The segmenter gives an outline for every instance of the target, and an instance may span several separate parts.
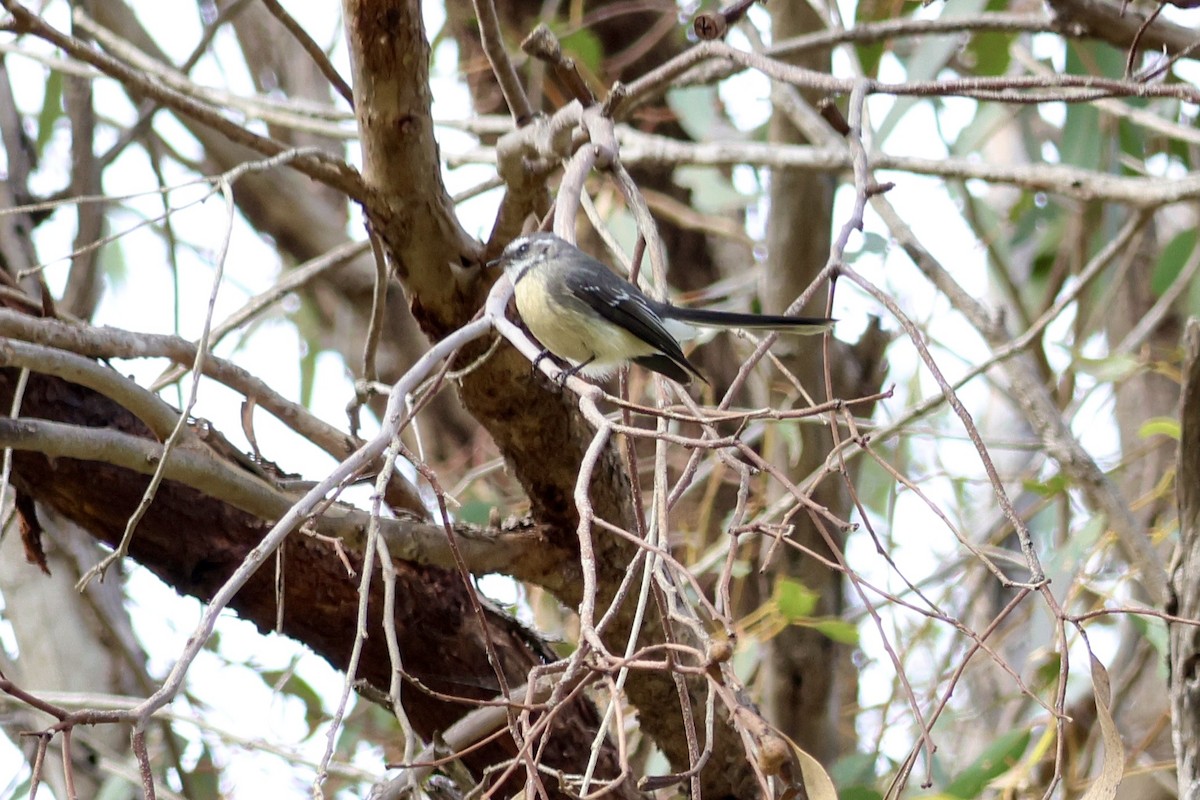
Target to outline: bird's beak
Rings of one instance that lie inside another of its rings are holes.
[[[498,257],[498,258],[488,261],[485,266],[490,269],[496,268],[500,268],[502,265],[502,257]]]

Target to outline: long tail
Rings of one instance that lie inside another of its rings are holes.
[[[674,319],[694,325],[707,327],[761,329],[778,330],[782,332],[804,335],[819,334],[831,329],[835,321],[831,318],[776,315],[760,315],[699,309],[685,308],[661,303],[654,309],[663,319]]]

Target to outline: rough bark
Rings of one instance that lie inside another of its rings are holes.
[[[1174,416],[1180,406],[1180,386],[1177,380],[1149,367],[1138,371],[1115,386],[1116,420],[1125,466],[1117,476],[1122,496],[1133,501],[1133,512],[1141,528],[1149,534],[1171,524],[1172,498],[1160,487],[1176,456],[1169,437],[1145,437],[1141,429],[1149,419]],[[1140,764],[1147,765],[1169,761],[1173,753],[1166,720],[1171,710],[1160,664],[1162,655],[1133,620],[1121,620],[1121,643],[1109,669],[1115,685],[1125,686],[1122,699],[1113,706],[1114,717],[1126,741],[1138,741]],[[1137,250],[1130,253],[1130,269],[1115,297],[1115,302],[1101,316],[1111,348],[1115,350],[1158,300],[1150,286],[1159,255],[1158,220],[1150,222]],[[1150,334],[1137,355],[1148,364],[1174,359],[1181,339],[1182,318],[1179,313],[1169,313]],[[1155,769],[1139,775],[1133,769],[1119,790],[1118,800],[1168,800],[1175,794],[1168,777]],[[1088,727],[1089,735],[1096,736],[1095,727]],[[1143,595],[1143,602],[1155,602]],[[1169,558],[1164,549],[1163,562]]]
[[[351,55],[356,106],[363,148],[363,176],[381,200],[366,211],[373,228],[385,243],[395,269],[406,288],[415,317],[428,335],[437,339],[461,325],[478,309],[491,279],[480,269],[486,254],[457,227],[442,185],[429,110],[428,47],[415,1],[345,0],[343,6]],[[584,454],[593,434],[568,394],[552,391],[545,380],[531,376],[527,362],[504,346],[462,379],[459,389],[465,407],[486,427],[530,499],[533,515],[554,545],[576,552],[578,517],[572,497]],[[654,670],[632,672],[626,688],[630,701],[641,711],[640,724],[678,770],[689,769],[687,739],[679,720],[677,688],[670,674]],[[741,742],[728,719],[718,715],[712,754],[702,773],[705,797],[752,796],[756,782]],[[609,441],[592,476],[589,493],[596,516],[627,530],[635,530],[629,481],[614,441]],[[624,538],[595,532],[598,587],[597,608],[608,608],[638,550]],[[636,617],[633,599],[624,602],[604,636],[610,651],[623,652]],[[664,623],[653,603],[641,626],[639,644],[662,641]],[[688,679],[693,716],[703,720],[703,680]],[[583,581],[568,583],[557,598],[569,607],[579,606]],[[577,573],[577,558],[563,568]],[[479,355],[477,350],[462,354],[466,360]]]
[[[403,659],[404,674],[420,683],[407,682],[403,694],[406,712],[420,735],[430,738],[474,707],[469,701],[495,698],[500,690],[484,641],[489,639],[510,687],[525,684],[529,670],[553,658],[536,639],[510,618],[487,609],[483,629],[468,600],[463,578],[455,572],[397,561],[397,597],[394,623]],[[173,481],[165,481],[133,538],[129,555],[178,591],[207,600],[242,562],[268,529],[269,524]],[[274,570],[261,569],[232,601],[231,608],[265,632],[274,630],[279,603],[283,609],[282,633],[304,643],[339,669],[346,669],[352,648],[358,604],[358,576],[348,574],[330,542],[296,533],[281,548],[282,593],[277,596]],[[116,544],[148,481],[145,476],[106,464],[20,452],[14,456],[13,483],[111,546]],[[66,382],[34,374],[30,379],[22,405],[23,416],[112,429],[149,437],[142,423],[107,398]],[[574,772],[585,760],[599,720],[589,702],[577,699],[559,712],[545,755],[545,763]],[[371,586],[368,630],[357,676],[386,695],[392,673],[382,626],[383,588],[378,578]],[[517,752],[506,737],[463,758],[476,777]],[[0,404],[10,404],[17,372],[0,370]],[[605,751],[604,775],[617,775],[613,751]],[[347,553],[355,572],[362,566],[360,553]],[[463,700],[451,703],[428,693],[427,689]]]
[[[1193,319],[1188,324],[1185,336],[1186,356],[1184,367],[1184,382],[1180,408],[1181,434],[1179,442],[1176,480],[1180,531],[1180,539],[1171,577],[1171,598],[1167,611],[1190,620],[1200,618],[1200,323]],[[1200,798],[1200,627],[1186,624],[1170,624],[1169,686],[1172,712],[1172,733],[1178,773],[1178,797],[1185,800]]]

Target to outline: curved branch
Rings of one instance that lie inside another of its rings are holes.
[[[187,339],[169,335],[136,333],[115,328],[74,325],[47,318],[35,318],[7,309],[0,309],[0,335],[60,349],[91,358],[166,358],[182,366],[190,366],[195,360],[196,345]],[[335,458],[342,458],[354,450],[357,444],[354,438],[316,417],[304,407],[278,394],[263,381],[231,362],[209,354],[203,366],[205,375],[254,400],[259,405],[297,433],[313,442]]]
[[[1030,191],[1042,191],[1085,200],[1105,200],[1124,203],[1137,208],[1150,208],[1200,197],[1200,174],[1190,173],[1175,179],[1107,174],[1066,165],[1041,163],[1026,165],[993,164],[953,157],[931,159],[875,153],[869,155],[874,169],[1011,185]],[[627,126],[617,126],[622,162],[628,165],[651,164],[661,166],[699,165],[704,166],[730,166],[746,164],[779,169],[792,169],[826,172],[850,168],[850,155],[843,147],[815,147],[804,145],[771,145],[754,142],[721,142],[691,143],[639,131]],[[541,155],[550,170],[557,165],[549,160],[553,149],[543,149],[543,143],[534,137],[522,137],[527,129],[513,133],[524,147],[522,151],[516,138],[506,145],[507,150],[481,147],[447,158],[452,167],[470,163],[492,163],[520,151],[527,162],[533,153]]]
[[[269,11],[287,30],[300,45],[330,84],[347,103],[353,107],[353,93],[351,87],[337,71],[321,48],[306,31],[282,6],[278,0],[261,0]]]
[[[179,419],[179,412],[156,396],[116,371],[93,360],[54,348],[35,345],[12,339],[0,339],[0,367],[20,367],[44,374],[52,375],[89,388],[106,396],[123,406],[142,421],[159,441],[163,441],[172,433]]]
[[[1129,48],[1145,18],[1139,10],[1130,6],[1120,8],[1094,0],[1050,0],[1049,5],[1054,15],[990,12],[967,16],[930,19],[901,18],[860,23],[843,30],[828,30],[781,40],[763,52],[770,57],[784,59],[816,49],[830,48],[845,43],[870,44],[901,37],[925,37],[966,33],[1056,33],[1069,38],[1097,38],[1121,48]],[[1195,45],[1195,31],[1163,20],[1156,20],[1142,36],[1142,45],[1148,50],[1164,50],[1171,55],[1182,52]],[[711,78],[720,78],[739,71],[731,65],[728,73],[712,74]]]
[[[255,134],[225,118],[219,110],[147,76],[138,70],[58,30],[14,0],[0,0],[0,5],[13,14],[15,31],[34,35],[58,47],[80,61],[90,64],[130,88],[172,109],[195,119],[222,132],[232,140],[266,155],[273,156],[288,150],[288,146],[273,139]],[[292,165],[299,171],[334,188],[361,202],[369,201],[371,194],[356,171],[340,160],[329,156],[315,155],[297,159]],[[93,25],[93,33],[102,32],[102,28]]]
[[[474,0],[474,7],[479,27],[481,42],[486,56],[493,72],[496,77],[512,116],[517,125],[523,125],[532,117],[533,111],[517,73],[505,49],[494,0]]]
[[[1033,76],[976,77],[942,80],[891,83],[869,79],[865,80],[865,93],[907,96],[957,96],[1015,104],[1033,104],[1047,102],[1085,102],[1112,96],[1147,97],[1169,97],[1200,103],[1200,91],[1189,84],[1155,84],[1096,76],[1067,74],[1045,77]],[[739,50],[721,42],[708,41],[700,43],[653,71],[622,87],[622,96],[616,101],[614,116],[621,116],[641,101],[660,92],[689,70],[715,60],[730,61],[742,68],[754,69],[770,77],[799,87],[836,95],[847,95],[853,90],[856,80],[836,78],[826,73],[787,64],[762,54]]]
[[[152,475],[163,450],[154,441],[111,429],[86,427],[46,420],[0,418],[0,448],[39,453],[49,457],[102,462],[145,475]],[[178,447],[169,454],[163,472],[164,478],[185,485],[266,521],[279,518],[294,504],[296,496],[271,485],[262,478],[223,459],[195,439],[190,446]],[[539,585],[555,585],[560,556],[546,552],[545,542],[534,528],[505,531],[456,522],[453,527],[460,551],[473,575],[504,574]],[[450,570],[456,565],[442,525],[403,519],[379,519],[380,530],[393,557]],[[314,519],[315,533],[342,541],[350,550],[361,552],[370,515],[366,511],[336,502]]]
[[[395,560],[397,597],[394,625],[404,655],[405,707],[419,737],[429,738],[471,709],[473,700],[490,700],[495,661],[489,663],[481,637],[491,638],[511,684],[527,681],[529,670],[552,658],[537,641],[505,615],[487,610],[485,627],[460,614],[468,588],[456,573]],[[325,537],[298,535],[277,552],[282,581],[265,569],[254,575],[232,599],[231,608],[264,631],[275,630],[303,642],[337,668],[345,668],[353,634],[361,555]],[[256,517],[174,481],[165,481],[131,544],[131,555],[181,592],[208,600],[261,541],[266,526]],[[14,452],[13,480],[21,489],[85,527],[95,538],[113,545],[120,537],[128,510],[136,504],[146,480],[124,468],[66,457],[45,457],[31,451]],[[84,388],[36,374],[31,377],[22,408],[45,418],[78,420],[88,425],[100,420],[117,431],[139,430],[139,423],[114,403]],[[561,753],[585,753],[596,731],[594,714],[584,702],[569,702],[554,719],[552,734],[556,747],[550,763],[554,769],[570,769],[574,761],[558,759]],[[357,675],[369,686],[387,688],[394,672],[384,644],[383,587],[374,581],[369,602],[369,635]],[[509,757],[513,743],[500,739],[460,756],[476,775]],[[48,433],[42,420],[23,420],[3,427],[12,444]],[[110,436],[115,430],[64,426],[51,438],[67,449],[76,434]],[[11,399],[18,371],[0,369],[0,405]],[[421,526],[436,549],[446,533],[438,526]],[[606,774],[615,774],[611,750],[605,757]],[[136,708],[119,714],[119,720],[137,719]],[[459,539],[464,555],[475,544]],[[453,651],[457,656],[448,664],[444,654]],[[201,452],[200,463],[216,460]],[[127,441],[111,438],[120,450]],[[512,547],[515,556],[527,549]]]

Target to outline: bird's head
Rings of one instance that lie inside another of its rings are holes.
[[[571,247],[568,243],[550,232],[535,232],[520,236],[509,243],[498,258],[490,262],[487,266],[502,268],[514,285],[532,268],[561,256],[565,247]]]

